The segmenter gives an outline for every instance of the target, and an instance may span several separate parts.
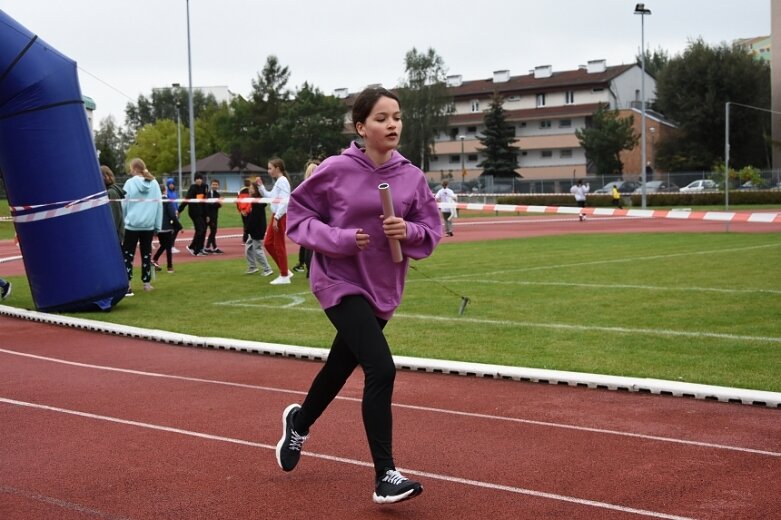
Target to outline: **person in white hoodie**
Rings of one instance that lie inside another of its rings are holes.
[[[155,178],[147,169],[143,159],[135,158],[130,161],[130,170],[132,175],[123,186],[126,196],[123,202],[125,233],[123,244],[124,259],[129,281],[127,297],[134,294],[130,285],[133,274],[133,265],[136,247],[140,246],[142,271],[141,276],[144,290],[149,291],[153,289],[151,285],[152,261],[152,241],[154,234],[162,228],[162,218],[163,214],[161,190]]]
[[[267,164],[269,173],[275,180],[274,185],[270,191],[265,189],[259,178],[258,183],[260,190],[264,197],[278,199],[277,201],[271,203],[272,218],[265,236],[263,245],[279,268],[280,275],[269,283],[273,285],[290,284],[293,274],[288,268],[288,263],[285,240],[286,230],[288,201],[291,191],[290,183],[287,177],[284,161],[279,158],[271,158]]]

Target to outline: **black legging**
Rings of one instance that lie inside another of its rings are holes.
[[[175,237],[175,233],[172,229],[172,231],[159,232],[158,235],[159,246],[153,257],[153,258],[156,263],[164,251],[166,254],[167,266],[168,270],[173,268],[172,255],[172,250]]]
[[[125,234],[123,246],[124,257],[128,280],[132,280],[135,251],[138,243],[141,254],[142,277],[142,282],[147,283],[151,282],[151,259],[152,239],[155,232],[151,230],[145,231],[131,230],[125,229]]]
[[[296,416],[294,426],[297,432],[305,432],[316,421],[339,392],[355,368],[360,365],[364,372],[364,388],[362,404],[363,421],[376,472],[380,474],[386,467],[395,469],[392,452],[392,418],[391,403],[396,370],[388,344],[382,331],[387,321],[376,317],[364,296],[345,296],[338,305],[325,310],[326,315],[338,331],[326,362],[315,378],[299,412]]]

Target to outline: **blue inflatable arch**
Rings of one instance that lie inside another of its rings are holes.
[[[0,165],[34,303],[38,310],[52,312],[70,312],[90,310],[110,310],[126,293],[128,281],[82,99],[75,62],[56,51],[0,10]]]

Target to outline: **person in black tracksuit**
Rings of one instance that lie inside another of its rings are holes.
[[[216,238],[218,223],[219,210],[221,207],[221,202],[205,203],[205,210],[206,222],[209,233],[206,242],[205,252],[210,253],[217,253],[221,255],[222,251],[217,247]],[[210,189],[208,190],[207,199],[218,199],[221,197],[218,190],[219,184],[219,180],[212,180]]]
[[[179,205],[178,210],[179,214],[181,215],[185,207],[188,207],[188,214],[193,223],[195,229],[193,238],[188,248],[191,254],[198,256],[204,256],[208,253],[203,252],[206,234],[206,209],[204,203],[196,202],[187,202],[191,200],[204,200],[207,196],[208,188],[204,185],[202,174],[196,173],[194,179],[195,182],[189,186],[184,202]]]

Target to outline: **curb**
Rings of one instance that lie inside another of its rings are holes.
[[[637,378],[553,370],[528,368],[399,356],[394,356],[396,367],[403,370],[562,385],[690,398],[777,408],[781,407],[781,393],[765,391],[706,385],[647,378]],[[149,329],[44,313],[0,305],[0,315],[42,323],[178,345],[227,350],[310,360],[324,361],[328,355],[328,349],[214,337],[203,337],[154,329]]]

